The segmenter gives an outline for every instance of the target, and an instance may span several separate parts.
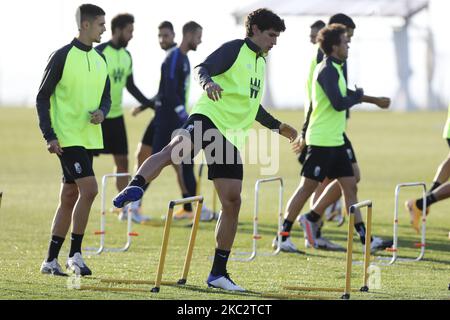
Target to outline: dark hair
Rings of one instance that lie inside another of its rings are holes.
[[[314,22],[310,27],[311,28],[317,29],[319,30],[326,26],[325,22],[322,21],[322,20],[318,20]]]
[[[320,45],[320,47],[326,55],[330,55],[332,53],[334,45],[341,45],[341,35],[346,33],[346,26],[341,24],[332,24],[325,27],[319,31],[317,39]]]
[[[192,33],[196,31],[197,29],[202,28],[201,25],[200,25],[194,21],[190,21],[183,25],[182,32],[183,36],[187,34],[188,33]]]
[[[101,8],[95,5],[91,4],[83,4],[79,6],[79,7],[76,14],[77,22],[80,26],[82,22],[87,20],[91,21],[95,19],[98,16],[103,16],[105,15],[105,11]]]
[[[119,14],[114,17],[111,22],[111,30],[113,33],[115,29],[118,28],[121,30],[122,30],[129,24],[133,24],[134,22],[134,16],[130,14],[124,13],[126,14]]]
[[[348,28],[356,29],[356,26],[353,20],[348,16],[342,13],[338,13],[330,17],[328,24],[330,25],[333,24],[341,24]]]
[[[285,31],[286,27],[285,28],[284,20],[270,10],[265,8],[260,8],[250,13],[246,18],[245,24],[246,30],[246,36],[249,37],[253,36],[252,25],[257,25],[258,29],[262,31],[273,29],[276,31],[281,32]]]
[[[173,33],[174,31],[174,29],[172,23],[168,21],[164,21],[159,24],[158,29],[162,29],[165,28],[170,29]]]

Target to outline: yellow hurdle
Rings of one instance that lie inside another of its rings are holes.
[[[343,292],[341,298],[346,300],[350,298],[350,293],[359,291],[364,292],[369,292],[368,281],[368,270],[370,262],[371,231],[372,225],[372,200],[366,200],[350,206],[349,211],[349,218],[347,240],[346,267],[345,285],[344,289],[340,288],[314,287],[283,286],[283,288],[290,290],[308,291]],[[366,223],[365,250],[364,259],[363,286],[359,289],[351,289],[352,258],[353,242],[354,216],[356,209],[367,207]]]
[[[163,235],[163,240],[157,272],[155,283],[155,287],[150,291],[156,293],[160,291],[160,288],[167,250],[170,231],[170,227],[173,219],[173,210],[176,205],[181,205],[186,203],[190,203],[197,202],[196,211],[195,210],[194,220],[192,225],[190,238],[189,242],[181,279],[176,283],[182,285],[186,283],[191,261],[192,256],[200,218],[202,208],[203,200],[203,196],[196,196],[183,199],[170,201],[166,219],[165,224]]]
[[[101,283],[137,284],[144,284],[155,285],[150,291],[156,293],[160,291],[160,285],[183,285],[187,282],[187,278],[189,271],[194,247],[203,203],[203,196],[195,196],[182,199],[170,201],[163,234],[163,239],[158,267],[155,280],[154,281],[142,280],[120,279],[99,279]],[[197,203],[187,251],[181,277],[178,281],[163,281],[162,278],[167,250],[171,225],[173,218],[173,211],[175,206],[195,202]],[[123,292],[148,292],[148,289],[103,287],[87,286],[80,286],[80,290],[112,291]]]

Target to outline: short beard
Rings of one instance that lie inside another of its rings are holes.
[[[188,46],[190,50],[195,51],[196,51],[197,48],[198,47],[192,44],[188,44],[190,45]]]
[[[128,44],[128,41],[126,41],[121,37],[118,39],[118,43],[119,47],[124,48],[126,48]]]

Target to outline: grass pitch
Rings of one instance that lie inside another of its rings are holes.
[[[1,146],[0,167],[0,191],[4,191],[0,212],[0,299],[258,299],[262,292],[281,295],[301,293],[284,290],[283,286],[311,286],[344,287],[345,254],[308,249],[304,255],[282,253],[275,257],[258,257],[250,263],[230,261],[228,267],[233,279],[250,292],[239,294],[207,289],[205,280],[209,272],[215,243],[214,236],[215,223],[201,223],[187,284],[183,287],[163,286],[158,294],[150,293],[151,285],[114,285],[124,289],[136,288],[141,290],[99,291],[70,289],[73,279],[47,276],[39,274],[39,267],[46,254],[51,223],[57,203],[60,184],[60,166],[56,156],[48,154],[38,126],[35,110],[26,108],[1,108],[0,127]],[[371,199],[374,203],[373,235],[391,238],[394,203],[394,187],[401,182],[425,181],[429,185],[439,164],[448,153],[448,145],[440,136],[446,117],[446,112],[414,113],[376,112],[353,112],[347,132],[354,146],[361,171],[362,180],[359,186],[359,200]],[[399,262],[392,266],[380,266],[377,288],[368,293],[352,293],[352,299],[449,299],[450,249],[450,199],[432,206],[427,225],[427,247],[424,261],[414,263]],[[133,226],[138,235],[127,253],[106,253],[86,259],[96,278],[80,280],[82,286],[109,286],[99,282],[98,278],[110,278],[154,280],[162,237],[162,223]],[[258,165],[245,165],[240,222],[233,252],[250,251],[251,246],[254,182],[261,177]],[[145,213],[158,220],[166,213],[168,201],[180,197],[173,170],[168,167],[151,186],[145,197]],[[262,187],[260,210],[260,250],[268,250],[276,231],[277,186],[268,184]],[[173,224],[163,280],[177,280],[181,273],[190,230],[182,222]],[[284,206],[299,182],[300,167],[287,142],[283,138],[280,145],[280,168],[277,174],[284,178],[285,185]],[[409,220],[402,206],[400,218],[400,254],[404,257],[415,257],[419,252],[413,245],[420,240],[409,225]],[[152,114],[148,112],[134,118],[126,115],[130,153],[132,155]],[[121,246],[125,241],[125,224],[118,222],[115,213],[108,214],[108,246]],[[94,203],[85,237],[84,246],[97,246],[99,238],[93,232],[99,229],[100,195]],[[346,229],[331,222],[325,225],[323,235],[345,246]],[[112,172],[112,159],[109,155],[94,159],[94,167],[99,183],[101,175]],[[303,111],[273,111],[274,115],[299,128],[303,118]],[[207,207],[211,207],[212,184],[203,177],[202,189]],[[303,251],[303,234],[296,223],[292,233],[294,243]],[[362,279],[362,265],[353,265],[353,287],[359,287]],[[402,190],[401,201],[419,195],[420,189]],[[361,245],[355,235],[354,259],[362,260]],[[70,242],[67,237],[59,261],[64,265]],[[115,192],[111,184],[108,189],[108,204]],[[323,293],[337,299],[341,294]],[[130,169],[134,164],[134,159],[130,156]]]

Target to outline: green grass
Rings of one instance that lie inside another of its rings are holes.
[[[162,286],[160,293],[140,292],[123,293],[69,290],[65,278],[44,276],[39,273],[39,267],[46,254],[51,223],[58,198],[60,183],[60,166],[56,156],[48,154],[38,126],[34,109],[16,108],[2,108],[0,120],[1,153],[0,160],[0,190],[4,193],[0,216],[0,299],[258,299],[256,292],[290,293],[283,289],[284,285],[343,287],[345,254],[306,249],[307,255],[281,254],[275,257],[258,257],[252,262],[229,262],[229,271],[236,282],[252,292],[242,294],[235,294],[208,289],[204,282],[209,272],[214,246],[214,223],[201,223],[187,285],[183,287]],[[349,123],[348,134],[354,144],[363,179],[359,185],[359,200],[370,199],[374,202],[374,234],[387,238],[392,237],[392,227],[395,185],[400,182],[425,181],[429,185],[437,167],[448,152],[448,147],[440,134],[447,115],[443,112],[424,113],[354,112]],[[427,249],[424,261],[413,263],[398,262],[393,266],[381,266],[381,287],[368,294],[356,293],[351,296],[355,299],[449,299],[450,239],[449,201],[444,201],[432,207],[427,226]],[[134,230],[140,233],[127,253],[107,253],[86,259],[95,276],[105,278],[154,279],[158,261],[163,229],[159,226],[134,225]],[[260,177],[259,166],[246,164],[242,196],[243,202],[234,251],[249,251],[251,243],[254,182]],[[169,168],[152,184],[145,198],[145,212],[158,219],[166,212],[169,199],[180,198],[173,170]],[[175,223],[172,229],[164,279],[179,279],[190,232],[183,223]],[[260,230],[263,237],[259,243],[260,250],[268,250],[276,229],[276,185],[263,186],[261,201]],[[279,174],[284,178],[285,186],[284,205],[298,183],[300,167],[285,140],[281,142]],[[412,244],[419,239],[410,227],[408,219],[401,207],[400,226],[401,256],[413,257],[418,253]],[[147,113],[135,118],[126,116],[131,155],[151,115]],[[114,214],[108,214],[109,245],[121,245],[125,240],[125,224],[119,223]],[[99,226],[100,200],[98,196],[94,204],[84,242],[84,246],[95,246],[99,239],[92,234]],[[332,240],[345,246],[346,230],[328,222],[322,232]],[[298,127],[304,117],[302,111],[276,111],[275,116]],[[97,178],[112,171],[112,157],[103,156],[96,159],[94,165]],[[211,206],[212,184],[204,178],[202,188],[207,205]],[[362,265],[354,265],[353,287],[361,286]],[[293,241],[303,250],[302,232],[296,223],[293,229]],[[419,195],[418,189],[404,189],[400,200]],[[59,260],[64,263],[70,241],[66,240]],[[356,240],[354,259],[362,259],[360,243]],[[82,285],[100,285],[96,279],[82,279]],[[118,285],[124,288],[150,288],[150,286]],[[108,192],[108,203],[115,192],[111,186]],[[326,295],[338,297],[338,293]]]

